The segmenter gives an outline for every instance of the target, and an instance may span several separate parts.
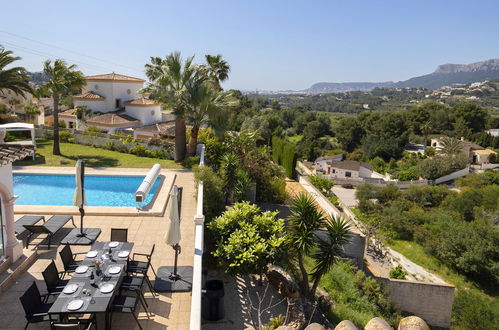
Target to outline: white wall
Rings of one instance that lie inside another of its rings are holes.
[[[6,186],[9,192],[13,195],[13,183],[12,170],[12,166],[13,165],[9,164],[4,166],[0,166],[0,183],[5,186]]]
[[[329,176],[329,177],[334,178],[347,178],[346,173],[346,172],[350,172],[351,174],[352,175],[348,178],[359,178],[359,171],[349,170],[340,169],[332,167],[331,169],[331,173]],[[333,173],[333,168],[335,171],[335,173]]]
[[[162,121],[162,114],[160,105],[144,106],[140,106],[126,105],[126,113],[131,116],[141,121],[141,125],[147,125],[160,122]]]
[[[362,178],[370,178],[372,175],[372,171],[366,167],[360,166],[359,176]]]
[[[138,91],[143,87],[143,83],[128,83],[122,82],[100,81],[87,81],[87,85],[82,93],[93,92],[105,97],[105,100],[99,101],[75,100],[75,106],[83,105],[95,112],[108,112],[116,110],[116,99],[120,99],[120,107],[124,107],[124,102],[132,100],[139,97]]]

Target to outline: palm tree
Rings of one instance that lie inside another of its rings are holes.
[[[82,88],[86,85],[85,77],[81,71],[75,70],[76,65],[68,65],[64,60],[58,59],[52,63],[50,60],[44,61],[44,73],[49,77],[49,81],[40,87],[40,93],[47,93],[52,96],[53,102],[54,136],[53,151],[53,155],[60,155],[59,136],[59,122],[58,118],[59,113],[58,109],[59,101],[62,96],[69,95],[80,92]]]
[[[92,111],[88,109],[87,110],[87,106],[81,105],[75,107],[75,111],[74,113],[76,117],[76,125],[75,129],[77,130],[81,130],[82,128],[82,124],[84,124],[88,115],[92,114]]]
[[[292,244],[297,254],[298,263],[301,274],[300,286],[305,294],[309,295],[310,290],[309,288],[308,273],[304,265],[304,255],[309,254],[315,244],[316,240],[315,232],[323,227],[325,223],[325,220],[322,214],[318,209],[312,197],[305,193],[301,193],[293,199],[291,205],[291,210],[292,214],[290,218]]]
[[[146,75],[150,81],[149,87],[143,89],[151,94],[152,98],[172,107],[173,113],[176,117],[175,122],[175,161],[180,162],[185,158],[186,152],[186,132],[185,117],[188,106],[187,86],[191,80],[199,77],[202,73],[198,66],[193,63],[193,56],[188,58],[183,62],[180,52],[175,52],[170,54],[163,59],[159,57],[151,57],[151,63],[145,65],[146,71]]]
[[[317,236],[316,250],[314,252],[312,256],[315,262],[315,264],[311,276],[314,282],[310,293],[311,297],[314,297],[316,291],[321,278],[325,273],[329,271],[331,267],[342,254],[343,252],[343,246],[348,243],[351,237],[351,232],[348,223],[341,217],[335,216],[327,219],[325,223],[325,237]]]
[[[25,104],[24,107],[24,113],[29,119],[30,120],[35,119],[33,118],[41,113],[41,111],[37,105],[31,104]]]
[[[444,154],[449,155],[457,155],[463,152],[462,145],[461,141],[453,137],[443,137],[441,140],[441,144],[442,146],[440,151]]]
[[[423,134],[424,138],[424,146],[427,146],[428,136],[428,135],[432,133],[433,129],[431,123],[431,122],[427,121],[429,122],[424,123],[420,128],[420,129]]]
[[[230,72],[230,65],[226,61],[222,59],[222,54],[216,55],[204,55],[207,63],[206,68],[207,74],[211,81],[216,91],[222,91],[221,83],[227,79]]]
[[[234,99],[230,93],[226,93],[214,91],[212,87],[207,84],[206,77],[201,76],[192,80],[187,86],[187,102],[188,106],[186,114],[187,122],[192,125],[188,149],[188,155],[191,156],[195,155],[196,151],[199,130],[201,126],[209,123],[217,133],[222,131],[226,124],[225,110],[229,107],[237,104],[237,100]]]
[[[0,45],[0,90],[10,90],[16,94],[23,96],[27,93],[32,93],[32,88],[29,82],[30,78],[26,69],[22,67],[13,67],[9,69],[4,69],[9,65],[16,61],[21,59],[20,57],[16,57],[12,56],[12,51],[7,51],[4,47]]]

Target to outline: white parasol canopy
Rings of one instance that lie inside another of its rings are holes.
[[[76,164],[76,187],[73,198],[73,205],[77,206],[81,208],[84,205],[86,205],[86,201],[83,183],[83,164],[81,160],[78,160]]]
[[[169,222],[168,228],[165,236],[165,240],[166,244],[174,246],[178,244],[181,239],[180,224],[178,204],[178,194],[179,196],[178,188],[175,184],[171,189],[170,195],[169,208],[167,213],[170,221]]]

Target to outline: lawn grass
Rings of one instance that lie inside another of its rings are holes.
[[[60,143],[61,155],[57,156],[52,154],[53,140],[36,139],[37,147],[36,158],[34,161],[30,158],[13,163],[17,166],[75,166],[76,160],[80,159],[85,161],[87,167],[112,167],[135,168],[148,168],[159,162],[163,168],[182,168],[182,165],[176,163],[172,160],[168,160],[153,158],[139,157],[134,155],[87,146],[67,143]]]

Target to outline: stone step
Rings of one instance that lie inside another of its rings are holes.
[[[0,272],[0,294],[7,290],[23,272],[27,270],[34,262],[38,258],[38,254],[36,250],[32,251],[33,250],[23,249],[23,255],[13,264],[9,262],[9,266],[4,269],[3,272]]]

